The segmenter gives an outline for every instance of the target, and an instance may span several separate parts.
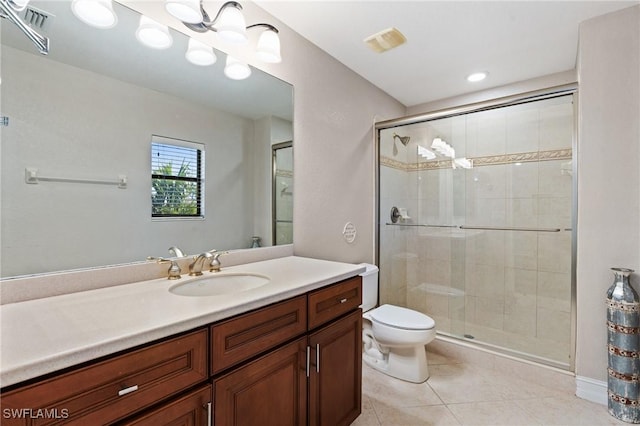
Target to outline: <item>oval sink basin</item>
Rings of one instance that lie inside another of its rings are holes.
[[[225,273],[206,276],[172,286],[169,291],[174,294],[184,296],[194,296],[192,297],[232,294],[257,288],[265,285],[271,282],[269,278],[263,275],[242,273]]]

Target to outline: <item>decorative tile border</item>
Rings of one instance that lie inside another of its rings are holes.
[[[561,149],[556,150],[531,152],[479,157],[467,158],[472,161],[474,167],[532,162],[559,160],[568,160],[572,159],[572,149]],[[432,160],[413,163],[407,163],[384,156],[380,157],[380,165],[404,171],[419,171],[452,168],[452,160]]]

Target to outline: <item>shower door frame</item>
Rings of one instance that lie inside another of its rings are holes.
[[[577,160],[578,138],[578,83],[571,83],[473,103],[417,114],[401,118],[376,122],[374,126],[375,132],[374,142],[376,166],[375,171],[375,259],[376,265],[380,265],[380,228],[381,224],[380,209],[380,131],[412,124],[468,114],[531,102],[568,95],[573,95],[572,167],[573,177],[572,181],[571,234],[571,295],[570,304],[571,308],[570,317],[570,365],[550,360],[543,359],[539,357],[477,341],[472,341],[475,346],[494,352],[530,361],[573,372],[575,371],[575,361],[577,326],[576,322],[577,300],[576,288],[577,218],[578,195],[577,191],[578,179]],[[461,337],[437,332],[437,336],[446,336],[464,342],[470,342]]]

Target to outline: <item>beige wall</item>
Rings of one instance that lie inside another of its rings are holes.
[[[576,375],[604,381],[607,377],[606,324],[606,308],[604,302],[607,288],[611,285],[613,278],[610,267],[621,266],[640,270],[640,176],[638,170],[640,155],[640,5],[593,19],[581,24],[578,67],[579,85],[578,216],[577,278],[577,346]]]

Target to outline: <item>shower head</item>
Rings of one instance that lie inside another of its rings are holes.
[[[397,137],[403,145],[406,147],[410,140],[410,137],[408,136],[400,136],[394,133],[393,135],[394,141]]]

